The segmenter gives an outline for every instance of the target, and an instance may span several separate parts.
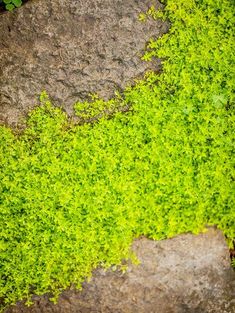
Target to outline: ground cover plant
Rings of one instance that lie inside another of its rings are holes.
[[[6,10],[11,11],[15,9],[16,8],[20,7],[22,4],[22,0],[0,0],[0,6],[4,7]]]
[[[0,295],[6,305],[21,299],[29,299],[32,294],[41,294],[51,291],[56,295],[72,284],[78,288],[95,267],[117,265],[124,259],[131,256],[130,247],[133,238],[144,235],[154,239],[163,239],[185,232],[197,233],[205,229],[205,225],[214,225],[223,230],[231,247],[235,232],[234,223],[235,218],[234,205],[234,88],[235,84],[234,67],[235,63],[234,50],[234,2],[230,0],[178,0],[167,0],[164,12],[156,13],[153,7],[144,18],[168,18],[171,22],[170,32],[157,41],[152,40],[143,59],[159,56],[163,59],[163,72],[160,76],[152,73],[133,88],[127,88],[123,99],[118,98],[119,105],[132,106],[128,113],[115,113],[111,118],[102,114],[97,122],[74,125],[69,122],[65,113],[52,105],[44,92],[41,97],[42,105],[30,113],[26,129],[23,134],[17,134],[3,125],[0,129],[0,205],[1,209],[0,228],[1,233],[0,250],[0,264],[1,268]],[[99,106],[104,110],[105,102],[95,99],[93,109],[86,104],[79,103],[75,105],[77,114],[99,116]],[[108,109],[116,104],[114,100],[108,103]]]

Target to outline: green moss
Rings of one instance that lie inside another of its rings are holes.
[[[0,0],[0,5],[4,5],[5,9],[9,11],[11,11],[15,9],[15,8],[19,8],[22,4],[22,0]]]
[[[100,100],[94,102],[92,108],[86,104],[76,104],[77,111],[99,117],[98,122],[81,126],[70,125],[66,115],[59,109],[53,107],[45,94],[41,96],[42,105],[31,112],[25,132],[17,137],[10,129],[2,126],[0,130],[0,202],[1,212],[0,227],[1,231],[0,254],[1,275],[0,288],[0,297],[4,298],[6,304],[25,298],[30,299],[31,293],[42,294],[51,290],[56,295],[73,282],[78,288],[84,279],[91,275],[91,270],[99,265],[106,267],[121,264],[121,259],[131,257],[130,246],[133,239],[143,234],[154,239],[168,238],[184,232],[198,233],[208,225],[217,225],[226,235],[231,247],[235,232],[234,189],[234,81],[234,1],[225,0],[178,1],[168,0],[163,15],[172,22],[170,32],[157,41],[150,41],[145,60],[157,55],[163,58],[163,73],[159,76],[151,74],[133,88],[126,89],[122,105],[132,105],[132,111],[125,113],[116,113],[111,119],[100,113],[104,111],[105,103]],[[107,103],[108,109],[116,101]]]

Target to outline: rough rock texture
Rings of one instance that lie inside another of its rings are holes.
[[[0,15],[0,121],[13,125],[19,121],[19,117],[27,112],[31,107],[37,103],[37,98],[42,90],[46,90],[57,105],[62,105],[70,115],[73,105],[76,101],[85,99],[91,93],[98,93],[101,97],[108,99],[113,95],[115,90],[121,90],[128,84],[133,83],[134,79],[142,76],[147,69],[159,70],[160,62],[156,60],[155,65],[140,60],[147,41],[152,37],[157,38],[169,29],[166,23],[154,21],[150,19],[144,23],[138,20],[139,13],[146,11],[153,3],[160,6],[156,0],[62,0],[31,0],[12,13],[5,13]]]
[[[161,241],[154,241],[144,238],[134,241],[133,248],[141,262],[138,266],[131,265],[125,274],[119,272],[96,270],[90,283],[85,283],[83,292],[67,291],[62,294],[57,305],[50,303],[47,297],[35,297],[35,303],[32,307],[28,308],[20,304],[7,310],[6,313],[88,313],[197,313],[235,313],[235,274],[230,265],[229,252],[221,232],[212,228],[207,232],[196,236],[189,234],[182,235],[175,238]]]

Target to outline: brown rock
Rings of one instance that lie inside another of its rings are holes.
[[[230,265],[229,251],[221,231],[211,228],[205,233],[197,235],[187,234],[178,236],[174,238],[160,241],[154,241],[144,238],[134,241],[133,248],[142,264],[138,265],[130,265],[126,273],[110,270],[106,272],[102,269],[96,270],[90,283],[85,283],[81,292],[67,290],[61,295],[57,305],[50,303],[47,296],[34,298],[35,302],[32,307],[27,308],[21,303],[5,312],[8,313],[80,313],[195,313],[235,313],[235,274]]]
[[[42,90],[46,90],[52,98],[55,105],[62,105],[69,114],[73,114],[73,105],[76,101],[86,99],[90,93],[98,93],[101,97],[108,99],[114,95],[115,90],[121,90],[128,84],[133,83],[134,79],[142,76],[145,71],[149,69],[159,70],[160,66],[159,60],[151,64],[140,60],[147,41],[152,37],[160,37],[168,28],[166,23],[154,21],[150,19],[144,23],[138,20],[139,13],[146,11],[152,4],[152,0],[91,0],[87,1],[81,0],[45,0],[35,1],[31,0],[12,13],[5,13],[0,15],[0,116],[0,121],[13,125],[17,123],[20,117],[24,114],[38,102],[38,97]],[[159,2],[154,1],[158,7]]]

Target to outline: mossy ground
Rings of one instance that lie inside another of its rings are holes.
[[[144,59],[156,56],[163,58],[163,72],[160,76],[153,73],[148,75],[133,88],[127,88],[121,101],[123,106],[131,105],[131,111],[124,113],[115,113],[111,118],[104,115],[94,124],[72,125],[61,110],[52,106],[44,92],[41,98],[42,105],[31,112],[24,133],[16,136],[11,129],[1,125],[0,140],[0,153],[1,257],[0,297],[5,299],[6,304],[30,297],[32,293],[41,294],[51,291],[56,295],[72,283],[79,287],[84,279],[90,275],[92,269],[100,265],[108,267],[114,264],[121,264],[122,259],[132,256],[129,249],[133,238],[144,235],[154,239],[168,238],[184,232],[197,233],[205,229],[205,225],[215,225],[224,231],[230,245],[235,236],[234,219],[234,93],[235,78],[234,71],[235,60],[234,51],[234,4],[232,0],[173,1],[167,0],[164,13],[156,13],[152,8],[145,17],[166,18],[172,22],[170,32],[157,41],[151,40]],[[88,112],[93,118],[106,107],[105,101],[96,100]],[[76,103],[76,111],[86,115],[88,104]],[[113,99],[107,106],[117,103]]]

